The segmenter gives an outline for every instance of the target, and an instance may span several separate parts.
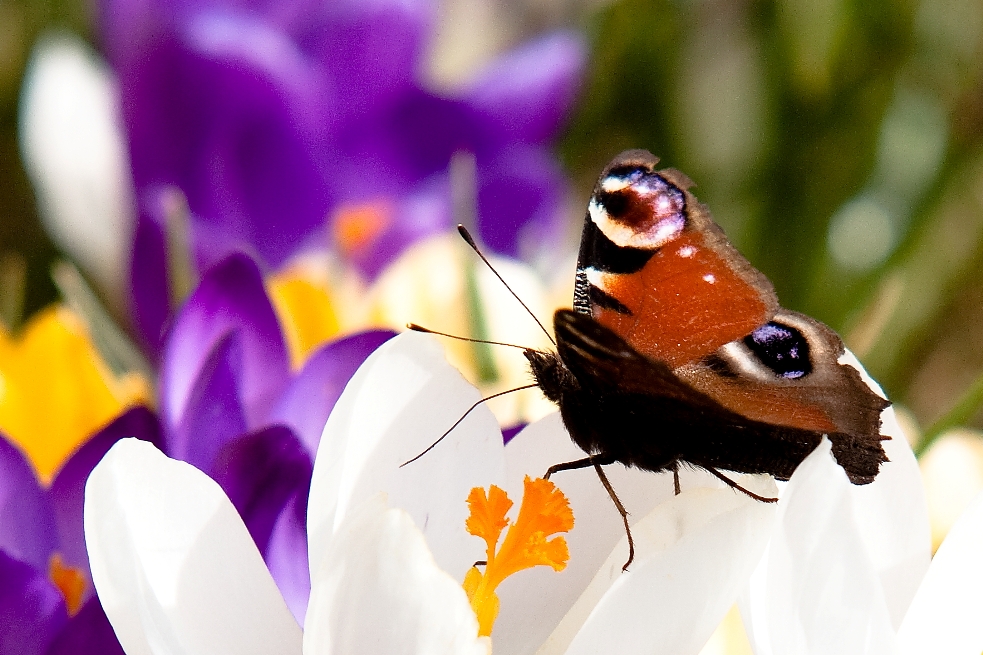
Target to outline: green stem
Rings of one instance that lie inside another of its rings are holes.
[[[927,429],[923,438],[915,448],[916,455],[920,457],[941,434],[953,428],[967,423],[975,414],[983,404],[983,373],[981,373],[963,394],[952,408],[946,414],[936,421]]]
[[[87,325],[94,345],[112,371],[117,375],[136,370],[151,379],[152,369],[150,365],[137,348],[111,317],[82,275],[74,265],[66,261],[59,261],[52,267],[52,278],[67,305],[80,316]]]
[[[197,285],[197,278],[191,252],[190,221],[190,212],[184,195],[178,188],[169,188],[165,200],[165,227],[167,267],[171,305],[174,308],[179,307]]]
[[[23,316],[23,311],[26,286],[26,278],[27,266],[24,257],[18,253],[8,252],[0,256],[0,320],[10,333],[14,333],[19,329]]]
[[[472,262],[465,266],[466,276],[466,292],[467,298],[470,334],[475,339],[487,340],[490,338],[485,315],[485,311],[478,288],[476,264]],[[471,343],[479,381],[490,385],[499,379],[499,373],[496,366],[490,345],[485,343]]]

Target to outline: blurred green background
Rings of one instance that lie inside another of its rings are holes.
[[[647,148],[697,181],[696,193],[746,256],[773,280],[784,306],[816,316],[838,330],[894,400],[910,408],[924,428],[959,406],[951,420],[982,427],[983,302],[983,2],[976,0],[847,1],[629,0],[611,3],[555,0],[488,2],[455,0],[446,4],[431,76],[447,81],[487,51],[502,49],[543,28],[563,24],[585,29],[593,49],[581,101],[558,145],[583,207],[597,172],[613,154],[627,147]],[[27,263],[26,316],[56,297],[48,272],[58,254],[40,226],[32,192],[20,160],[16,135],[18,91],[24,67],[37,34],[53,25],[91,39],[90,9],[80,0],[38,2],[0,0],[0,254],[0,277],[17,276],[16,253]],[[467,39],[467,16],[486,16],[495,26],[483,39]]]

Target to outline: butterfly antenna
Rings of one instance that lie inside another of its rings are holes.
[[[426,328],[414,323],[406,323],[407,329],[423,333],[432,334],[462,341],[493,345],[506,346],[520,349],[524,351],[533,351],[540,352],[536,349],[514,344],[495,341],[478,339],[455,335]]]
[[[462,237],[493,273],[540,327],[554,346],[557,346],[553,337],[537,317],[515,292],[511,288],[483,254],[479,249],[475,241],[470,233],[464,225],[459,224],[457,227],[458,231]]]
[[[423,451],[411,459],[401,464],[399,468],[405,467],[407,465],[416,461],[432,450],[435,447],[445,438],[475,409],[481,404],[489,400],[511,393],[522,390],[533,388],[537,386],[536,384],[530,384],[499,392],[483,398],[475,403],[448,429],[432,444]]]

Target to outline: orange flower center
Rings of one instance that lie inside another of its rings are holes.
[[[335,242],[341,253],[346,256],[350,256],[359,252],[370,246],[391,222],[392,209],[388,202],[382,201],[377,201],[369,203],[343,207],[338,211],[333,224]]]
[[[86,587],[86,580],[81,568],[65,565],[60,554],[55,553],[51,558],[49,568],[49,577],[64,597],[69,616],[73,616],[81,609],[82,600]]]
[[[467,572],[463,585],[479,622],[479,636],[490,636],[499,608],[499,600],[495,592],[499,584],[509,576],[519,571],[541,565],[551,566],[556,572],[564,569],[569,558],[569,551],[565,540],[561,535],[548,540],[551,535],[572,530],[574,523],[573,513],[564,494],[550,481],[526,476],[524,482],[524,493],[518,516],[512,525],[506,516],[513,503],[502,489],[492,484],[487,493],[481,488],[473,488],[468,498],[470,515],[466,522],[467,531],[486,540],[486,559],[484,574],[475,566]],[[496,548],[502,532],[508,526],[508,530],[500,548]]]

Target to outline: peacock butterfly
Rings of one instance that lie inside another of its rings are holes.
[[[602,171],[589,202],[578,259],[573,310],[559,310],[554,317],[557,353],[525,350],[537,385],[559,408],[569,435],[589,457],[552,467],[550,472],[593,465],[625,516],[599,465],[617,462],[649,471],[677,471],[681,464],[703,468],[759,500],[773,501],[753,494],[719,472],[766,473],[785,480],[826,435],[831,441],[833,455],[855,485],[873,481],[886,457],[881,443],[880,414],[890,403],[866,385],[857,369],[844,360],[845,347],[835,332],[815,319],[780,307],[772,284],[731,245],[706,208],[688,190],[694,184],[676,169],[655,170],[658,159],[645,150],[629,150],[619,155]]]
[[[602,172],[590,198],[579,251],[572,310],[560,309],[554,316],[556,353],[523,348],[537,386],[559,408],[566,430],[588,457],[551,466],[544,477],[563,470],[592,466],[623,517],[630,550],[626,570],[634,554],[628,515],[601,467],[615,462],[653,472],[673,471],[678,494],[680,465],[702,468],[749,496],[768,503],[776,500],[752,493],[719,471],[765,474],[785,480],[826,435],[830,440],[834,457],[855,485],[871,483],[886,459],[880,432],[880,414],[891,403],[873,391],[845,357],[845,347],[835,332],[815,319],[780,307],[772,284],[732,246],[705,206],[688,191],[694,184],[677,169],[654,170],[659,160],[646,150],[629,150],[618,155]],[[465,228],[458,227],[468,244],[488,263]],[[406,465],[428,452],[464,419],[464,415],[440,439]],[[410,329],[433,332],[411,323]]]

